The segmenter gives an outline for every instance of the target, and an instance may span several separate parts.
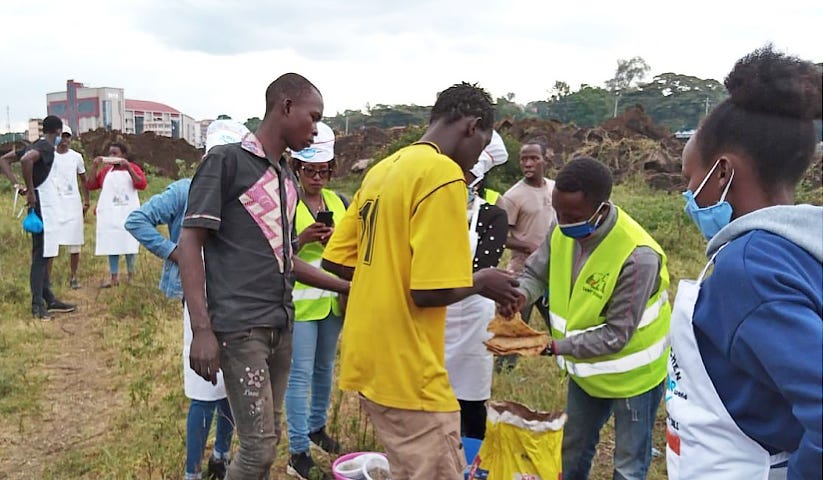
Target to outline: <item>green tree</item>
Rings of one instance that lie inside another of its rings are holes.
[[[251,132],[255,132],[259,126],[262,121],[259,117],[250,117],[252,118],[248,118],[244,124]]]
[[[612,93],[614,97],[614,104],[613,117],[617,116],[619,97],[631,89],[634,83],[643,80],[650,70],[649,66],[642,57],[637,56],[628,60],[622,59],[618,59],[615,74],[613,78],[605,82],[607,87]]]
[[[604,121],[611,113],[611,93],[603,88],[583,84],[579,90],[557,98],[553,98],[549,101],[547,116],[565,123],[574,123],[579,126],[591,127]]]
[[[623,98],[625,104],[641,104],[647,114],[657,123],[665,126],[674,131],[695,129],[701,120],[711,108],[721,102],[726,96],[726,91],[723,85],[713,79],[702,79],[697,77],[669,72],[658,75],[647,83],[641,84],[636,89],[626,93]]]
[[[226,114],[221,114],[217,116],[217,120],[230,120],[232,119],[231,116],[230,116]]]

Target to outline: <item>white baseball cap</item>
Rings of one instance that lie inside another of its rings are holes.
[[[478,179],[482,179],[486,173],[496,166],[506,163],[509,156],[502,138],[497,131],[493,131],[491,140],[488,146],[482,151],[477,163],[469,171]]]
[[[246,134],[251,133],[246,126],[235,120],[215,120],[207,127],[206,142],[206,154],[214,146],[240,142]]]
[[[64,123],[62,128],[62,132],[61,135],[66,135],[72,136],[72,132],[70,127],[66,124]]]
[[[322,122],[317,122],[317,129],[318,132],[314,139],[314,143],[309,147],[297,152],[291,151],[291,157],[302,162],[311,163],[323,163],[331,161],[334,157],[334,145],[335,139],[333,130],[326,124]]]

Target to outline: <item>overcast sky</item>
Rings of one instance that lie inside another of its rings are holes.
[[[379,103],[432,105],[437,92],[458,81],[478,82],[496,97],[513,91],[519,103],[546,98],[555,80],[564,80],[576,89],[581,83],[600,85],[613,75],[617,58],[643,57],[652,68],[651,74],[674,72],[722,80],[738,58],[771,40],[780,49],[817,62],[823,61],[819,31],[823,21],[823,4],[820,0],[742,1],[695,0],[669,3],[656,0],[617,1],[479,0],[468,1],[312,0],[76,0],[4,0],[0,6],[0,45],[2,49],[0,81],[0,132],[7,132],[6,105],[10,112],[12,131],[23,131],[28,118],[45,116],[45,93],[64,90],[67,78],[92,86],[122,87],[127,98],[160,101],[201,120],[225,113],[239,120],[263,115],[263,91],[276,76],[292,70],[314,81],[324,95],[326,115]]]

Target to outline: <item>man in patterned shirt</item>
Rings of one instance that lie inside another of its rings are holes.
[[[317,88],[302,76],[290,72],[276,79],[266,90],[266,113],[258,131],[246,135],[242,142],[214,147],[204,159],[192,181],[179,246],[184,296],[190,311],[193,337],[190,354],[191,367],[201,376],[215,383],[218,370],[222,369],[228,398],[235,419],[240,448],[227,473],[226,479],[259,479],[268,477],[280,431],[280,419],[291,358],[291,328],[294,317],[292,298],[293,276],[304,283],[324,289],[347,293],[349,283],[323,273],[292,257],[296,240],[293,221],[298,198],[295,180],[289,171],[283,153],[286,148],[298,151],[310,146],[317,132],[316,123],[322,118],[323,100]]]

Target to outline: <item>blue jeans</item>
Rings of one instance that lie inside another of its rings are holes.
[[[609,399],[591,397],[574,382],[573,378],[569,383],[567,406],[568,419],[565,426],[562,449],[563,480],[584,480],[588,478],[589,473],[601,429],[613,413],[615,417],[615,442],[613,479],[618,480],[645,480],[651,458],[652,434],[657,410],[661,401],[664,387],[664,381],[646,393],[629,398]]]
[[[109,255],[108,258],[109,265],[109,269],[111,274],[118,274],[119,266],[119,255]],[[135,262],[136,254],[125,254],[127,269],[128,273],[135,273]]]
[[[194,474],[199,472],[202,461],[203,452],[205,448],[215,409],[217,410],[216,429],[214,451],[223,457],[228,455],[233,431],[233,422],[228,400],[224,398],[216,401],[204,401],[192,399],[189,407],[187,419],[186,450],[186,474]]]
[[[317,431],[325,426],[330,398],[337,345],[337,341],[342,327],[342,319],[330,313],[325,319],[317,321],[298,321],[294,322],[292,364],[285,397],[289,443],[289,451],[293,454],[309,451],[309,433]],[[309,390],[311,391],[309,407]]]

